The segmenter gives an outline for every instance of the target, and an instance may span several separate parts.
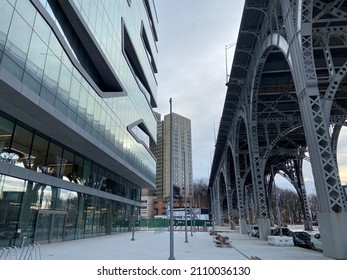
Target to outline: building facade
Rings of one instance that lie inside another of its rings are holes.
[[[163,197],[164,183],[164,171],[165,167],[164,162],[164,149],[163,126],[163,122],[161,118],[161,114],[160,114],[156,112],[155,115],[156,115],[157,125],[157,141],[155,144],[151,146],[151,150],[156,158],[157,162],[156,169],[156,189],[151,193],[155,197]]]
[[[185,195],[184,191],[186,187],[186,194],[191,194],[191,188],[193,181],[192,147],[192,141],[191,120],[176,113],[172,113],[172,141],[173,139],[172,148],[172,185],[179,187],[179,195],[183,196]],[[163,163],[163,197],[168,197],[170,194],[170,114],[164,116],[164,119],[162,123]]]
[[[140,209],[141,188],[155,188],[156,160],[149,147],[155,141],[157,124],[153,109],[157,103],[157,84],[156,80],[157,66],[157,17],[153,0],[134,1],[80,0],[0,0],[0,247],[17,246],[26,242],[48,243],[103,235],[129,230]]]
[[[161,168],[161,178],[156,180],[162,185],[157,185],[156,193],[161,192],[161,195],[156,196],[166,198],[170,196],[170,166],[172,166],[172,182],[175,188],[175,196],[185,196],[184,189],[186,186],[187,193],[187,197],[190,193],[190,191],[193,181],[192,145],[192,139],[191,120],[176,113],[172,113],[172,165],[170,163],[170,114],[164,116],[164,119],[161,123],[161,129],[158,128],[158,131],[161,130],[162,144],[161,153],[161,159],[158,159],[158,162],[162,162],[162,166],[157,166],[157,170]]]
[[[170,167],[172,166],[173,175],[172,179],[173,187],[173,194],[175,198],[179,200],[183,198],[185,194],[185,188],[187,188],[187,198],[192,197],[191,189],[193,180],[192,165],[192,145],[191,120],[173,112],[172,114],[172,122],[173,126],[172,133],[173,142],[172,149],[172,165],[170,163],[170,114],[164,116],[164,119],[161,118],[161,114],[155,113],[157,121],[157,140],[156,144],[151,145],[151,150],[157,159],[156,172],[156,188],[145,193],[142,200],[143,217],[149,218],[160,215],[166,214],[168,199],[170,195]],[[180,207],[178,203],[174,203],[174,207]]]

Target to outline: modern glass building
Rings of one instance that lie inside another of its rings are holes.
[[[149,149],[156,137],[156,121],[152,108],[156,107],[157,37],[156,27],[157,19],[153,0],[0,0],[0,247],[19,246],[24,243],[40,243],[55,242],[103,235],[130,230],[139,212],[141,188],[155,188],[156,161]]]

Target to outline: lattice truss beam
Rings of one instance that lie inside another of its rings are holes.
[[[308,143],[318,143],[317,151],[321,160],[320,164],[324,173],[322,181],[328,182],[327,190],[329,198],[328,208],[333,211],[339,211],[345,207],[341,200],[339,179],[336,173],[336,150],[337,136],[340,129],[336,129],[336,135],[332,138],[333,132],[326,129],[331,125],[338,127],[347,125],[347,84],[346,80],[347,68],[347,5],[345,0],[333,1],[306,0],[300,1],[279,1],[254,0],[246,2],[245,11],[252,11],[252,15],[245,18],[252,23],[241,25],[240,34],[229,82],[220,131],[222,137],[218,137],[217,144],[221,144],[229,138],[238,154],[236,164],[239,168],[234,177],[237,186],[249,183],[249,177],[254,178],[252,183],[256,189],[255,199],[259,217],[268,217],[264,174],[273,164],[284,163],[297,158],[298,151],[307,150]],[[238,125],[239,120],[234,120],[240,110],[244,111],[243,125]],[[288,49],[284,52],[279,49],[280,39],[288,44]],[[307,126],[312,126],[313,138],[307,139]],[[310,89],[306,91],[306,85],[317,88],[318,95]],[[295,52],[295,45],[299,42],[299,51]],[[264,48],[269,42],[273,43],[271,47]],[[238,193],[239,204],[243,197]],[[228,193],[230,203],[231,189]],[[252,176],[246,177],[251,170]],[[297,15],[302,16],[298,21]],[[298,68],[293,70],[293,65]],[[304,124],[303,119],[308,123]]]
[[[327,118],[330,123],[346,124],[346,93],[344,82],[347,70],[346,56],[340,54],[342,49],[346,53],[346,26],[330,26],[332,21],[336,23],[336,19],[330,20],[334,17],[345,20],[347,15],[342,9],[342,1],[336,1],[323,5],[322,1],[315,1],[313,7],[309,0],[303,2],[303,22],[312,23],[312,15],[315,15],[314,20],[320,24],[313,24],[313,35],[302,36],[302,49],[305,72],[305,81],[317,81],[321,99],[324,109],[318,108],[319,116],[312,119],[321,124],[316,125],[315,131],[319,135],[318,144],[326,147],[321,149],[321,155],[326,158],[330,148],[337,146],[326,140],[326,133],[322,124]],[[307,146],[298,99],[289,67],[283,64],[284,57],[279,51],[275,50],[267,55],[267,62],[271,61],[272,65],[266,64],[261,66],[262,70],[258,92],[258,96],[256,112],[259,144],[259,150],[264,152],[265,160],[270,158],[276,162],[283,161],[291,157],[290,150]],[[324,170],[331,170],[325,173],[325,177],[330,184],[329,191],[331,209],[342,209],[341,200],[336,198],[339,181],[331,178],[336,176],[334,165],[331,160],[323,160]],[[281,34],[287,39],[287,34],[283,35],[283,14],[275,4],[271,14],[274,15],[270,21],[269,31]],[[316,114],[317,108],[322,106],[321,104],[313,103],[310,108]],[[336,150],[332,152],[336,162]],[[291,6],[293,11],[296,6]]]
[[[303,209],[305,217],[304,218],[308,226],[308,228],[313,229],[311,224],[312,218],[308,200],[302,172],[302,165],[303,157],[299,155],[296,159],[291,159],[286,162],[276,166],[274,170],[276,173],[282,176],[288,180],[293,185],[296,190],[302,205],[303,205]]]

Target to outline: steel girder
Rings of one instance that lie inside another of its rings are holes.
[[[325,254],[335,258],[347,258],[347,222],[345,198],[341,185],[336,157],[337,141],[342,125],[346,125],[347,113],[347,20],[347,0],[303,0],[299,1],[277,0],[246,0],[232,67],[227,85],[227,92],[213,160],[209,186],[215,186],[225,162],[232,158],[233,165],[225,171],[227,189],[236,188],[240,215],[240,221],[246,220],[248,193],[245,186],[252,186],[261,239],[266,239],[270,229],[269,194],[269,183],[266,179],[273,166],[288,166],[282,170],[297,189],[305,209],[306,223],[311,219],[302,178],[302,151],[308,150],[319,204],[319,220]],[[339,240],[339,244],[328,241],[332,239]],[[227,156],[228,148],[231,152],[231,156]]]

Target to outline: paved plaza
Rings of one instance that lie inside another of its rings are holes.
[[[170,232],[165,229],[161,230],[146,230],[136,231],[132,240],[132,233],[129,232],[93,238],[41,245],[40,248],[42,260],[167,260],[170,256]],[[237,231],[221,229],[221,235],[228,236],[232,246],[226,247],[217,247],[213,241],[213,237],[207,232],[196,232],[192,234],[188,230],[187,236],[184,230],[174,232],[174,249],[173,253],[175,260],[248,260],[254,258],[258,258],[262,260],[327,260],[331,259],[316,251],[292,246],[277,246],[269,245],[268,242],[246,235],[242,235]],[[188,241],[186,244],[186,235]]]

